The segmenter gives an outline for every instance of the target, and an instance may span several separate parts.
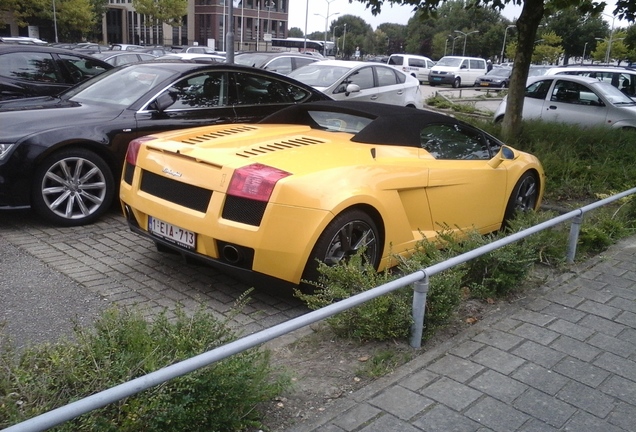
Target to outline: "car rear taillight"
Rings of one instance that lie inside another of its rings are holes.
[[[276,183],[281,179],[291,175],[291,173],[261,164],[253,164],[235,170],[230,182],[227,194],[265,202],[268,202]]]
[[[126,155],[126,162],[130,163],[131,165],[136,166],[138,154],[140,150],[141,145],[143,142],[156,139],[156,137],[152,136],[143,136],[133,140],[129,143]]]

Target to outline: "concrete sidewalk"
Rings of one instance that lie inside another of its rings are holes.
[[[539,431],[612,432],[636,431],[636,236],[622,241],[600,256],[581,264],[570,272],[544,286],[530,297],[502,309],[444,344],[422,354],[393,373],[338,401],[314,421],[294,427],[291,432],[347,432],[476,431],[524,432]]]

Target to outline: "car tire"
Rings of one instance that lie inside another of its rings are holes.
[[[112,172],[109,166],[100,156],[86,149],[74,148],[60,151],[51,155],[40,163],[35,172],[32,196],[32,203],[36,212],[46,220],[60,226],[77,226],[92,223],[105,213],[110,207],[113,201],[115,186]]]
[[[453,88],[459,88],[461,85],[461,79],[460,77],[456,77],[453,82],[452,85]]]
[[[534,172],[525,172],[517,182],[514,188],[507,204],[504,216],[503,225],[505,227],[511,219],[512,220],[517,212],[527,212],[535,209],[539,195],[540,186],[538,178]]]
[[[320,275],[318,268],[320,262],[330,265],[335,265],[351,256],[355,255],[360,248],[366,247],[365,255],[367,261],[377,270],[382,252],[382,244],[377,226],[373,219],[363,211],[356,208],[342,213],[332,220],[320,236],[310,255],[302,276],[303,281],[318,283]],[[300,288],[304,291],[312,291],[315,286],[303,282]]]

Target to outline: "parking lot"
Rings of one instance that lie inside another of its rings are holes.
[[[173,310],[180,304],[188,311],[193,311],[202,306],[221,317],[225,317],[237,300],[249,287],[207,266],[184,263],[179,256],[156,252],[153,244],[129,231],[124,219],[116,209],[96,223],[84,227],[60,228],[48,225],[29,211],[0,211],[0,260],[3,276],[0,281],[0,322],[5,322],[7,334],[20,346],[33,342],[52,340],[71,331],[73,318],[80,323],[90,323],[102,309],[112,304],[140,307],[148,316],[165,310]],[[254,290],[250,295],[252,301],[233,319],[236,328],[246,334],[266,328],[307,312],[301,301],[289,296],[277,296]]]

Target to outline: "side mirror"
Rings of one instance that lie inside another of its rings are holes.
[[[168,91],[159,95],[153,104],[152,103],[153,108],[160,112],[164,111],[166,109],[172,105],[176,101],[177,95],[172,92]]]
[[[346,88],[345,95],[348,96],[350,95],[348,94],[360,92],[360,89],[359,85],[355,84],[348,84]]]
[[[463,65],[461,65],[460,69],[467,69],[467,67],[464,63]]]
[[[505,145],[503,145],[500,150],[493,158],[488,161],[488,165],[493,168],[497,168],[501,163],[507,160],[513,160],[517,158],[518,154],[511,148]]]

